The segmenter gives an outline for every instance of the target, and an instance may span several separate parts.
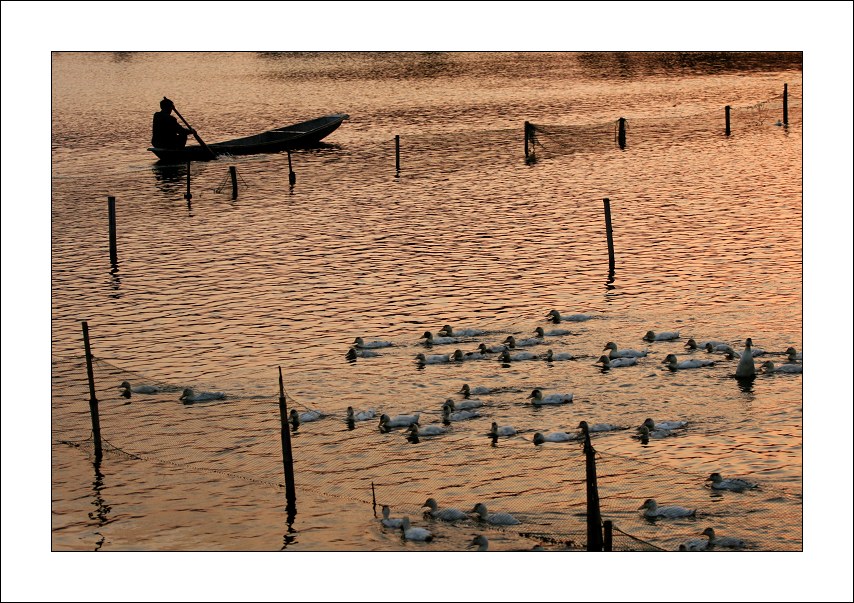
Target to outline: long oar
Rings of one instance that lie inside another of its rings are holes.
[[[174,111],[183,122],[188,129],[192,130],[193,135],[196,140],[203,149],[209,154],[211,158],[215,158],[217,156],[211,150],[204,142],[196,132],[190,125],[183,117],[177,109],[172,101],[169,102],[173,104],[172,105]],[[164,99],[169,100],[165,96]]]

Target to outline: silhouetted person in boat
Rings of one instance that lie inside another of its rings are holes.
[[[160,102],[161,111],[155,113],[153,117],[153,130],[151,143],[153,147],[171,149],[180,149],[185,147],[189,135],[194,134],[194,130],[185,128],[180,125],[175,117],[171,115],[174,105],[168,98],[164,97]]]

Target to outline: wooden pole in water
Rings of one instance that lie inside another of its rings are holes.
[[[524,141],[525,157],[526,163],[529,159],[529,140],[530,122],[526,121],[524,123]]]
[[[613,522],[610,520],[603,520],[604,533],[603,546],[603,550],[607,552],[613,552]]]
[[[400,136],[395,134],[395,150],[396,168],[396,172],[400,173]]]
[[[286,498],[289,505],[294,505],[296,500],[294,480],[293,463],[290,435],[288,424],[288,414],[283,385],[283,380],[281,368],[279,366],[279,402],[281,429],[281,438],[286,491]]]
[[[606,228],[606,233],[608,246],[609,262],[609,269],[612,273],[615,268],[614,246],[613,241],[613,236],[609,198],[603,198],[604,205]]]
[[[290,150],[287,151],[289,174],[289,184],[292,188],[295,184],[296,180],[296,175],[292,169],[291,154]]]
[[[591,445],[589,433],[585,430],[585,436],[584,451],[586,459],[587,513],[587,551],[602,551],[603,547],[602,527],[596,474],[595,457],[595,451]]]
[[[93,432],[94,447],[96,462],[100,462],[102,457],[102,447],[98,405],[98,401],[96,397],[90,345],[87,321],[82,321],[82,326],[84,342],[84,346],[90,395],[90,401],[89,401]]]
[[[788,90],[787,92],[788,85],[784,83],[783,104],[783,124],[788,126]]]
[[[117,264],[116,226],[116,218],[115,197],[111,196],[108,196],[109,235],[110,255],[110,260],[113,265]]]
[[[230,165],[229,170],[231,180],[232,190],[232,200],[237,199],[238,195],[238,189],[236,167]]]
[[[372,489],[372,500],[374,517],[376,518],[377,517],[376,510],[376,504],[375,487],[373,481],[371,485]]]
[[[728,104],[725,108],[725,135],[728,136],[731,134],[730,121],[730,112],[731,108]]]
[[[191,188],[191,163],[189,160],[187,163],[186,186],[186,192],[184,197],[188,202],[192,199]]]
[[[626,145],[626,118],[620,117],[618,121],[618,144],[621,149],[625,149]]]

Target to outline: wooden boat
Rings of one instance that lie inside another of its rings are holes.
[[[293,149],[309,147],[316,144],[339,127],[344,120],[350,117],[346,114],[333,114],[293,125],[277,128],[260,134],[206,145],[216,156],[225,155],[241,155],[279,152]],[[201,146],[195,145],[177,149],[169,149],[153,147],[147,149],[152,152],[163,162],[176,163],[191,161],[203,161],[214,159]]]

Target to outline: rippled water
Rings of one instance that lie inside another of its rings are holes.
[[[690,420],[683,434],[643,446],[625,431],[595,436],[603,514],[622,531],[669,551],[713,525],[718,533],[744,538],[750,550],[801,550],[802,376],[761,375],[749,385],[733,380],[735,362],[718,357],[714,368],[671,373],[660,365],[666,353],[684,355],[687,338],[724,340],[740,351],[747,336],[779,365],[788,346],[802,347],[802,199],[801,72],[799,55],[512,53],[191,53],[58,53],[53,56],[52,220],[53,550],[462,550],[480,526],[436,525],[433,544],[411,543],[377,525],[371,496],[424,526],[419,505],[428,497],[468,510],[478,501],[519,516],[525,529],[486,529],[494,548],[529,547],[547,539],[584,543],[584,462],[577,444],[532,445],[534,431],[574,431],[580,420],[637,426],[646,418]],[[288,188],[286,154],[228,158],[191,165],[192,202],[185,202],[186,167],[161,167],[147,150],[151,115],[165,94],[209,143],[341,111],[351,116],[320,148],[292,153],[297,186]],[[418,368],[414,356],[532,336],[550,309],[596,316],[537,348],[575,354],[577,361],[500,363],[493,359]],[[446,435],[412,444],[397,430],[382,435],[373,421],[346,428],[346,406],[394,414],[421,411],[423,424],[440,422],[440,406],[465,383],[507,388],[488,397],[480,418],[453,425]],[[319,408],[330,417],[302,425],[293,435],[298,500],[295,518],[284,511],[277,397],[279,365],[292,408]],[[80,320],[90,325],[104,438],[136,458],[111,450],[96,473],[86,444],[69,447],[89,435]],[[681,331],[680,341],[654,344],[639,366],[603,371],[593,365],[607,340],[636,349],[646,331]],[[123,379],[225,391],[225,402],[183,406],[174,390],[126,403],[115,388]],[[697,519],[645,522],[636,508],[647,498],[699,509]],[[487,331],[460,343],[426,350],[418,337],[448,324]],[[759,481],[760,491],[714,494],[702,482],[713,470]],[[534,409],[524,401],[534,387],[575,393],[573,405]],[[348,362],[343,357],[356,336],[394,342],[377,357]],[[535,163],[524,162],[523,124],[526,120],[562,134],[540,136]],[[117,197],[118,266],[110,266],[106,196]],[[605,196],[611,204],[617,270],[609,279],[603,208]],[[492,444],[485,435],[492,421],[515,426],[521,435]],[[790,125],[775,127],[784,83],[790,93]],[[220,188],[234,164],[241,178],[238,200]],[[628,147],[622,151],[614,142],[614,121],[628,118]],[[723,105],[733,105],[733,135],[723,136]],[[401,173],[395,173],[394,135],[401,139]],[[625,549],[647,549],[626,536],[614,541]]]

